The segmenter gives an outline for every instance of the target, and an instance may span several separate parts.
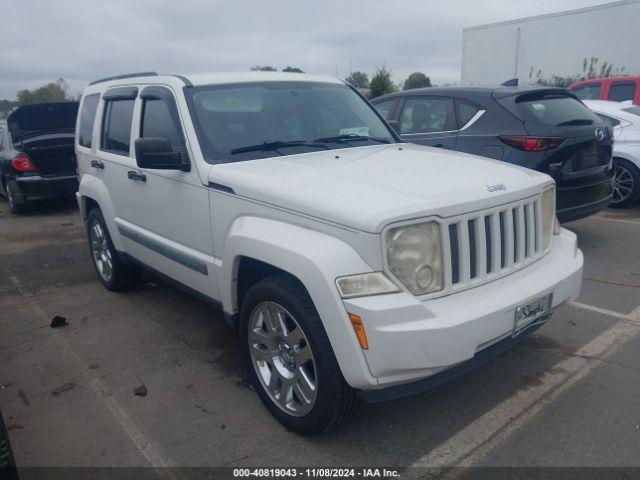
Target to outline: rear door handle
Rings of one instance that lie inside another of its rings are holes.
[[[128,171],[127,175],[129,179],[140,182],[146,182],[146,175],[139,173],[135,171]]]
[[[104,170],[104,163],[100,161],[96,160],[92,160],[91,162],[91,166],[95,168]]]

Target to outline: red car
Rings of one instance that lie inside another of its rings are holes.
[[[581,100],[609,100],[618,102],[632,100],[634,104],[640,104],[640,77],[611,77],[607,78],[585,80],[571,84],[568,88]]]

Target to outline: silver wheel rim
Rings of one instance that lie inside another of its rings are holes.
[[[110,250],[106,234],[102,226],[98,221],[94,221],[90,227],[89,236],[90,246],[95,266],[103,280],[107,282],[111,280],[113,273],[113,262],[111,248]]]
[[[7,182],[7,186],[6,190],[7,194],[7,198],[9,205],[11,209],[14,209],[14,200],[11,189],[8,183]]]
[[[630,171],[620,165],[616,165],[615,170],[613,193],[613,203],[616,204],[624,201],[632,194],[634,187],[634,178]]]
[[[316,364],[307,338],[296,319],[282,306],[274,302],[262,302],[255,307],[250,316],[248,334],[249,348],[253,366],[263,388],[275,404],[287,414],[298,417],[308,414],[315,404],[317,397],[317,374]]]

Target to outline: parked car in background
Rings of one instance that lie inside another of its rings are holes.
[[[626,101],[631,101],[635,104],[640,104],[640,77],[611,77],[609,78],[593,79],[577,82],[572,84],[568,87],[580,100],[606,100],[619,102]]]
[[[411,90],[379,97],[373,100],[373,104],[405,141],[480,155],[533,169],[551,175],[557,183],[557,214],[560,221],[565,222],[588,216],[608,206],[611,200],[613,172],[611,164],[612,134],[610,126],[587,108],[570,93],[563,89],[534,87],[528,88],[506,87],[487,88],[467,87],[442,87]]]
[[[96,272],[104,287],[115,290],[133,285],[137,266],[152,268],[221,307],[229,324],[237,330],[250,378],[266,407],[284,426],[307,435],[334,427],[354,414],[360,399],[379,401],[424,391],[495,356],[538,328],[557,306],[579,295],[583,258],[573,233],[560,227],[555,217],[555,185],[547,174],[455,152],[402,143],[371,106],[353,88],[334,78],[276,71],[184,75],[129,75],[95,82],[85,90],[78,122],[76,149],[81,180],[77,196]]]
[[[3,420],[2,414],[0,411],[0,479],[5,480],[18,480],[18,473],[7,430]]]
[[[78,107],[78,102],[64,102],[27,105],[18,108],[8,117],[6,122],[0,123],[0,193],[7,198],[11,212],[19,214],[30,201],[73,196],[77,189],[78,183],[74,150],[74,131]]]
[[[614,138],[613,153],[613,160],[615,175],[612,206],[621,207],[629,207],[640,198],[640,106],[634,105],[630,102],[616,102],[597,100],[584,100],[585,105],[611,124]]]

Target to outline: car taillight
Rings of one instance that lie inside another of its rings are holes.
[[[35,171],[35,168],[27,155],[18,155],[12,159],[12,165],[15,170],[22,172],[30,172]]]
[[[555,148],[561,144],[566,139],[557,137],[538,137],[516,136],[505,136],[500,138],[501,141],[511,146],[520,150],[536,152],[543,151]]]

